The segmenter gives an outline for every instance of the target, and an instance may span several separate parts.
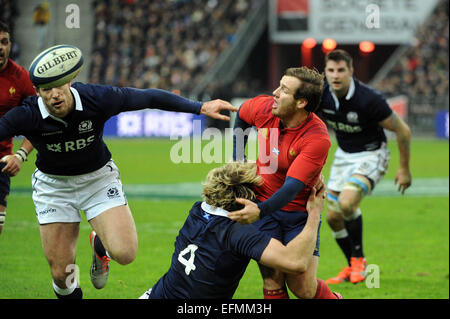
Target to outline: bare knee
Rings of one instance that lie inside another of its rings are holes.
[[[354,200],[347,198],[340,198],[339,201],[339,205],[341,209],[344,216],[350,216],[355,212],[358,205],[356,204]]]
[[[273,269],[260,264],[258,264],[260,269],[261,274],[263,279],[263,285],[265,289],[273,290],[276,289],[280,289],[284,287],[285,285],[285,279],[284,275],[281,271],[275,270]]]
[[[52,278],[55,284],[59,287],[63,289],[67,288],[66,282],[68,277],[73,269],[72,267],[69,267],[74,264],[69,264],[65,265],[60,263],[54,262],[49,261],[51,272]]]
[[[287,283],[290,290],[297,298],[304,299],[312,299],[315,297],[317,289],[317,282],[316,280],[308,282],[303,281],[302,283],[296,282],[291,281],[293,280],[288,280]]]
[[[121,251],[116,251],[109,256],[113,257],[111,258],[120,264],[122,265],[126,265],[129,264],[135,260],[137,254],[136,251],[132,251],[128,250],[127,251],[119,252]]]
[[[297,298],[306,299],[312,299],[315,297],[317,288],[315,285],[315,287],[307,286],[303,286],[302,288],[297,291],[298,292],[293,294],[295,294]]]
[[[336,231],[340,230],[345,227],[344,224],[344,220],[342,214],[334,211],[329,210],[327,213],[327,222],[332,230],[335,231]]]
[[[127,265],[134,261],[136,257],[138,248],[138,241],[136,233],[127,234],[127,236],[111,236],[110,232],[104,239],[100,237],[103,245],[107,253],[113,260],[122,265]]]
[[[137,245],[131,244],[129,245],[125,245],[119,248],[114,248],[110,251],[108,251],[108,253],[111,257],[111,258],[117,262],[122,265],[125,265],[129,264],[134,261],[137,255]]]

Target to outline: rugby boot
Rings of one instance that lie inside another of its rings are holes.
[[[92,231],[89,237],[91,246],[93,251],[93,259],[91,267],[90,272],[91,281],[95,288],[100,289],[104,288],[106,284],[109,272],[109,263],[110,259],[107,256],[99,257],[95,249],[95,241],[96,235],[95,231]]]
[[[351,257],[351,265],[350,282],[354,283],[355,284],[357,283],[365,280],[367,263],[365,258],[363,257]]]
[[[348,267],[344,267],[341,271],[336,277],[330,278],[325,281],[328,284],[339,284],[344,282],[348,282],[350,280],[351,268],[350,266],[346,266]]]

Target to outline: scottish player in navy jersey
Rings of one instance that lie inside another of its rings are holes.
[[[400,159],[400,166],[395,177],[395,182],[398,186],[398,190],[403,194],[411,184],[411,175],[409,167],[410,153],[410,130],[407,124],[390,108],[385,99],[380,93],[363,84],[353,77],[353,67],[351,55],[342,50],[336,50],[329,53],[325,59],[325,74],[327,82],[324,88],[320,109],[322,117],[335,132],[338,146],[331,169],[328,184],[328,202],[327,221],[331,228],[334,237],[347,258],[348,264],[337,276],[326,281],[328,284],[347,282],[357,283],[365,279],[365,270],[367,263],[363,253],[362,236],[362,217],[359,205],[364,196],[370,194],[387,170],[389,161],[389,152],[386,145],[387,140],[384,132],[384,128],[396,133]]]
[[[80,213],[82,209],[93,230],[90,237],[93,250],[93,263],[91,269],[91,281],[98,290],[105,286],[109,270],[110,258],[123,265],[131,262],[136,258],[138,240],[134,221],[123,190],[118,169],[111,158],[111,154],[102,138],[104,124],[111,117],[121,112],[150,108],[157,108],[163,110],[204,114],[213,118],[228,120],[229,118],[219,113],[223,110],[236,111],[237,109],[227,102],[220,100],[215,100],[202,103],[190,100],[162,90],[154,89],[143,90],[131,88],[125,88],[69,82],[58,87],[48,88],[41,88],[35,83],[38,95],[25,100],[22,105],[13,109],[0,119],[0,141],[16,135],[23,135],[28,138],[37,150],[36,170],[33,175],[33,198],[40,229],[43,250],[50,266],[54,290],[58,298],[82,298],[82,291],[76,282],[68,282],[67,278],[74,269],[69,267],[75,263],[76,246],[79,232]]]
[[[212,170],[207,175],[202,194],[204,201],[195,203],[177,237],[171,265],[167,273],[148,291],[142,295],[139,299],[179,299],[232,298],[250,260],[253,259],[267,266],[289,273],[299,274],[305,272],[316,245],[318,228],[326,194],[324,186],[317,193],[314,187],[307,204],[309,214],[304,230],[285,246],[279,241],[261,232],[251,225],[242,225],[228,218],[228,211],[239,209],[243,206],[235,201],[237,197],[252,200],[257,199],[252,187],[262,184],[262,179],[257,173],[256,164],[233,162]]]

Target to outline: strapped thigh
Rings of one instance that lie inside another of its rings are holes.
[[[327,198],[328,204],[328,208],[338,213],[342,213],[342,209],[340,207],[338,200],[338,196],[334,195],[330,193],[329,192]]]
[[[343,190],[347,189],[349,190],[353,190],[357,192],[360,192],[361,196],[367,195],[371,191],[372,187],[370,179],[366,177],[369,182],[368,184],[366,180],[360,177],[363,177],[358,175],[353,175],[353,176],[349,178],[347,182],[344,185]]]

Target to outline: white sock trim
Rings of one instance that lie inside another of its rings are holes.
[[[78,285],[76,281],[69,287],[65,289],[63,289],[57,286],[53,280],[53,288],[56,293],[62,296],[66,296],[71,294],[76,289]]]
[[[361,216],[361,211],[359,207],[358,207],[355,212],[351,215],[347,217],[344,216],[344,220],[349,221],[350,221],[354,220],[360,216]]]
[[[332,235],[335,239],[339,239],[344,238],[348,236],[348,233],[346,229],[345,228],[341,230],[336,232],[332,231]]]

